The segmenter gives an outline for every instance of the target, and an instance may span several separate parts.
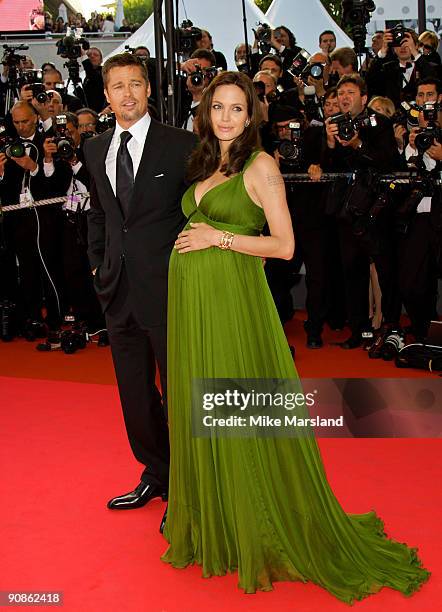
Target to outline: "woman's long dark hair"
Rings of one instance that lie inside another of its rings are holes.
[[[201,142],[190,158],[187,177],[190,182],[201,181],[209,177],[219,169],[226,177],[240,172],[253,151],[260,147],[259,126],[262,120],[259,100],[251,79],[243,73],[230,71],[220,73],[205,90],[198,108],[198,126]],[[228,159],[220,169],[221,155],[219,142],[212,129],[211,112],[213,96],[216,89],[224,85],[236,85],[244,92],[247,103],[247,112],[250,123],[244,130],[230,145]]]

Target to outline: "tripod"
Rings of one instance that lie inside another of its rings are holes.
[[[68,79],[66,83],[66,92],[68,92],[69,86],[72,83],[74,95],[80,99],[84,107],[88,106],[86,95],[82,86],[82,82],[79,73],[79,65],[76,59],[70,59],[63,65],[68,71]]]

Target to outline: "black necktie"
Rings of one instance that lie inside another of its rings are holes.
[[[128,141],[132,138],[132,134],[127,131],[123,131],[120,136],[120,144],[117,155],[116,189],[116,194],[122,208],[124,214],[127,218],[129,211],[129,207],[133,191],[134,183],[134,177],[132,160],[127,147]]]

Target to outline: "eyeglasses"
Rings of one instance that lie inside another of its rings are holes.
[[[95,122],[91,122],[87,123],[79,123],[78,127],[81,128],[93,128],[97,125],[96,124]]]
[[[430,45],[421,43],[419,46],[420,48],[424,48],[425,50],[432,51],[433,49],[434,48]]]

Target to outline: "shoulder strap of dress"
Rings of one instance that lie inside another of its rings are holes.
[[[252,153],[245,163],[243,169],[242,168],[242,173],[244,173],[254,160],[261,151],[261,149],[258,149],[252,152]]]

